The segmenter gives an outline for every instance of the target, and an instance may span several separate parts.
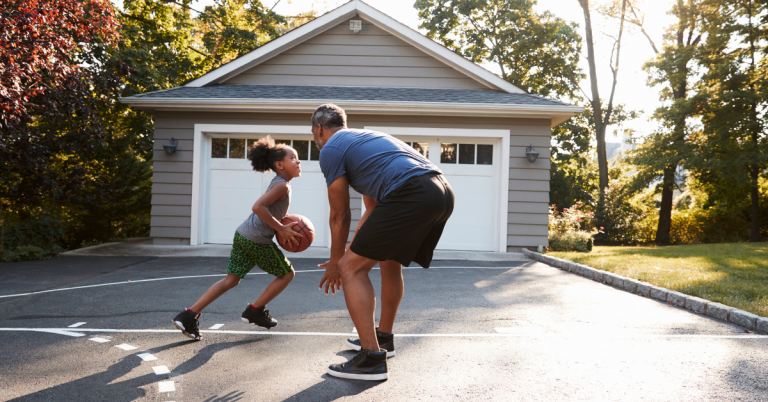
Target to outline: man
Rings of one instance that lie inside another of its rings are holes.
[[[453,191],[438,168],[423,156],[401,141],[386,134],[367,130],[347,129],[344,109],[328,103],[317,108],[312,117],[312,131],[315,143],[320,150],[320,165],[327,183],[330,206],[330,224],[332,239],[330,260],[322,265],[326,270],[319,287],[333,294],[343,286],[346,305],[360,338],[348,340],[348,345],[359,350],[357,355],[344,364],[330,365],[328,373],[336,377],[366,380],[384,380],[388,377],[386,358],[394,355],[393,325],[403,294],[402,266],[415,262],[425,268],[429,267],[436,246],[454,206]],[[351,218],[349,203],[349,186],[363,195],[366,210],[360,220],[349,248],[345,250]],[[375,294],[368,273],[379,262],[382,286],[381,293],[382,308],[379,327],[375,328]]]

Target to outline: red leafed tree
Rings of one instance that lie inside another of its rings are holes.
[[[20,205],[18,210],[23,216],[25,208],[41,204],[41,199],[60,196],[81,185],[89,174],[84,163],[103,142],[105,134],[102,114],[114,104],[123,71],[107,57],[119,40],[118,26],[110,0],[0,0],[0,118],[0,201],[6,200],[11,203],[11,210]]]

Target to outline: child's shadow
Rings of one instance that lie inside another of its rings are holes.
[[[63,400],[92,401],[102,401],[106,399],[117,401],[133,400],[146,397],[146,391],[140,387],[155,383],[166,378],[156,375],[147,365],[144,375],[118,382],[113,382],[122,377],[141,365],[142,360],[134,353],[126,356],[102,372],[74,380],[14,399],[11,401],[40,401]],[[203,366],[219,351],[233,347],[260,341],[264,338],[253,338],[235,342],[226,342],[207,345],[191,358],[173,369],[171,378],[189,373]],[[190,341],[181,341],[149,350],[148,352],[155,354],[181,346],[188,345]]]

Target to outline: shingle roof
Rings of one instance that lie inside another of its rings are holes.
[[[392,88],[388,87],[353,87],[307,86],[257,85],[215,85],[206,87],[180,87],[137,95],[132,98],[199,99],[273,99],[318,100],[376,101],[486,104],[517,105],[572,106],[566,103],[531,94],[514,94],[493,90],[471,89]]]

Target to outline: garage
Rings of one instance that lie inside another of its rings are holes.
[[[316,107],[331,102],[347,110],[349,128],[368,129],[388,133],[418,149],[444,172],[456,195],[455,209],[438,246],[438,250],[504,252],[518,252],[524,247],[547,246],[551,128],[581,112],[583,108],[529,93],[361,2],[353,0],[179,87],[122,98],[124,104],[154,114],[154,139],[151,238],[156,245],[231,244],[236,227],[247,217],[255,200],[263,193],[274,173],[253,173],[245,154],[246,143],[267,135],[290,144],[299,151],[303,167],[302,177],[294,179],[291,212],[308,216],[317,227],[313,247],[330,247],[328,196],[311,139],[309,120]],[[352,224],[353,231],[363,211],[361,196],[351,192]]]

